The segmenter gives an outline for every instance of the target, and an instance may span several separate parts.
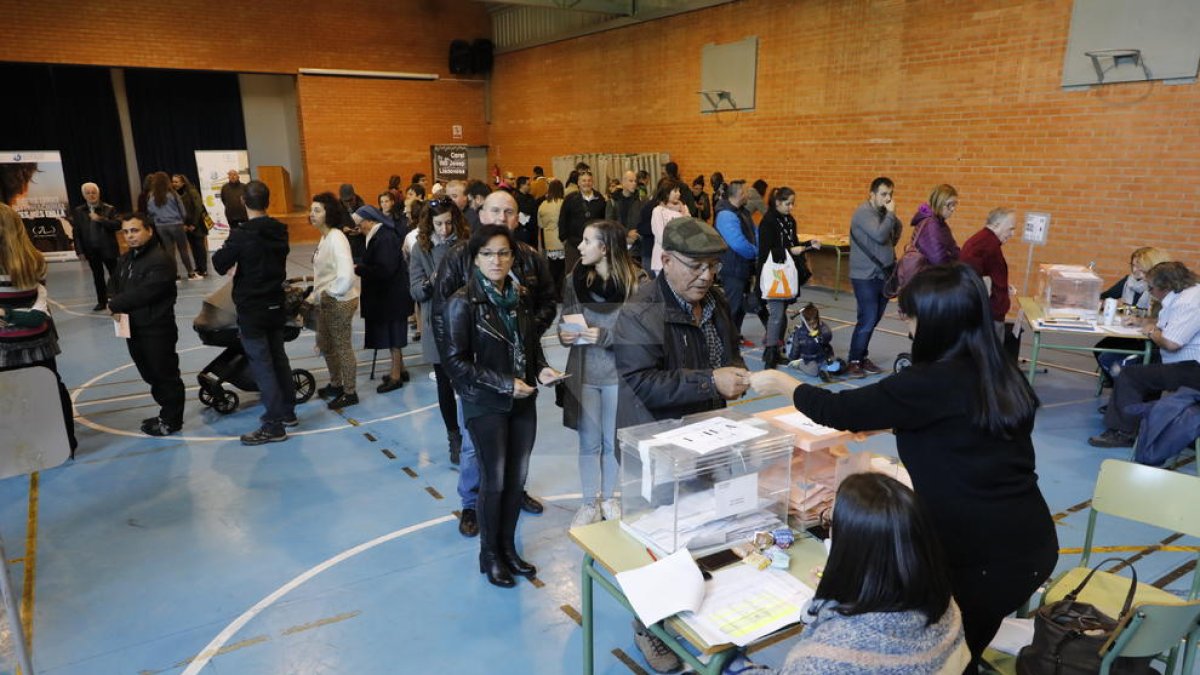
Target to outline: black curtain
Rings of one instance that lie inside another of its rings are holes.
[[[68,196],[72,207],[83,203],[79,187],[84,182],[94,182],[101,187],[102,198],[124,212],[130,208],[127,172],[122,137],[110,72],[107,68],[29,64],[0,64],[0,77],[5,83],[4,121],[0,126],[0,150],[25,151],[55,150],[61,153]]]
[[[157,171],[185,174],[195,185],[199,186],[194,154],[195,150],[237,150],[247,148],[239,85],[236,74],[186,71],[131,70],[125,72],[126,90],[138,168],[142,175]]]

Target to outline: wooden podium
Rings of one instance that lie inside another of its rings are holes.
[[[267,211],[268,215],[277,216],[283,216],[288,214],[292,207],[293,199],[290,175],[285,167],[272,165],[258,165],[257,170],[259,180],[266,184],[272,194]]]

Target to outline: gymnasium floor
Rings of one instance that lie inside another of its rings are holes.
[[[94,302],[84,263],[54,263],[48,284],[64,350],[58,364],[77,405],[78,459],[35,476],[0,481],[0,532],[6,542],[11,574],[31,616],[35,670],[60,675],[236,673],[576,673],[580,671],[579,553],[564,534],[578,501],[577,437],[562,426],[551,396],[539,396],[540,429],[527,488],[547,502],[543,516],[522,518],[519,536],[525,556],[539,566],[541,582],[506,590],[490,587],[476,569],[478,542],[456,533],[456,471],[449,465],[434,384],[415,344],[406,349],[413,380],[401,390],[379,396],[368,376],[370,352],[359,351],[361,404],[336,414],[314,400],[297,409],[301,423],[286,443],[243,448],[236,436],[257,426],[256,394],[242,394],[242,409],[225,417],[200,406],[194,376],[220,349],[202,346],[190,327],[204,295],[223,282],[219,277],[179,285],[179,349],[189,396],[183,434],[160,440],[137,433],[139,421],[157,411],[106,315],[89,311]],[[1084,441],[1101,428],[1090,357],[1050,351],[1044,358],[1076,370],[1051,369],[1036,381],[1043,402],[1036,433],[1042,489],[1059,520],[1059,538],[1066,549],[1081,545],[1094,478],[1102,459],[1128,457],[1128,450],[1093,450]],[[597,594],[597,672],[624,675],[644,667],[634,646],[627,614],[601,592]],[[804,297],[821,305],[843,357],[853,321],[853,295],[813,288]],[[1116,555],[1132,556],[1170,534],[1103,521],[1097,545],[1121,547]],[[1155,551],[1142,554],[1136,566],[1142,580],[1160,581],[1194,558],[1194,552]],[[898,320],[888,317],[873,342],[873,358],[883,366],[908,345]],[[294,367],[308,368],[323,386],[326,374],[307,331],[287,346]],[[292,274],[307,273],[312,246],[296,246],[291,257]],[[742,410],[755,411],[786,405],[781,397],[740,401]],[[894,455],[893,436],[884,433],[864,444],[868,450]],[[4,672],[14,672],[11,637],[4,628]],[[567,354],[548,339],[549,360],[562,367]],[[777,663],[786,647],[773,647],[754,658]],[[1190,576],[1184,575],[1165,586],[1181,595]],[[1064,553],[1059,568],[1071,567],[1079,556]],[[762,328],[751,318],[746,329],[757,339]],[[1193,548],[1198,542],[1184,537],[1169,544]],[[747,359],[757,369],[760,350],[750,350]]]

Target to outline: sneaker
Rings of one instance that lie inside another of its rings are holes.
[[[753,341],[745,339],[740,339],[740,346],[748,349],[756,347],[756,345]]]
[[[846,375],[849,379],[862,379],[866,377],[866,373],[861,361],[850,361],[847,366]]]
[[[1088,444],[1094,447],[1107,448],[1131,447],[1134,445],[1135,435],[1131,433],[1113,429],[1108,429],[1101,434],[1088,439]]]
[[[287,441],[287,433],[281,429],[277,432],[270,429],[265,425],[254,431],[243,435],[240,438],[242,445],[251,446],[261,445],[267,443]]]
[[[597,501],[591,501],[583,504],[572,519],[570,527],[573,528],[587,525],[601,521],[601,515]]]
[[[341,395],[344,391],[342,387],[339,387],[332,384],[329,384],[320,388],[319,387],[316,393],[320,398],[327,399],[334,399]]]
[[[634,630],[634,640],[636,645],[641,652],[647,663],[654,671],[661,673],[668,673],[681,669],[683,664],[679,656],[674,653],[663,641],[653,634],[638,620],[634,620],[633,624]]]
[[[359,398],[356,393],[343,393],[328,402],[328,407],[331,409],[341,409],[350,406],[355,405],[359,403]]]
[[[603,519],[611,521],[620,520],[622,515],[621,504],[619,498],[611,498],[602,500],[600,506]]]
[[[877,375],[883,373],[883,370],[875,364],[868,358],[863,358],[859,363],[863,372],[870,375]]]
[[[167,436],[181,429],[182,424],[169,424],[160,418],[156,417],[143,421],[141,427],[141,431],[146,434],[151,436],[162,437]]]
[[[285,419],[280,423],[285,427],[289,428],[298,426],[299,422],[298,418],[294,414],[290,417]]]

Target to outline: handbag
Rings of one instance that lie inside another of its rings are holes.
[[[1077,601],[1078,596],[1100,567],[1110,562],[1123,562],[1116,558],[1109,558],[1096,565],[1078,585],[1062,599],[1038,609],[1034,618],[1034,636],[1031,644],[1021,649],[1016,662],[1017,675],[1092,675],[1099,672],[1102,659],[1101,651],[1113,641],[1119,625],[1131,610],[1137,583],[1136,570],[1130,565],[1132,580],[1119,616],[1115,620],[1090,604]],[[1153,657],[1118,657],[1114,662],[1110,671],[1111,675],[1148,675],[1157,672],[1150,667]]]
[[[777,263],[768,255],[759,273],[759,289],[764,300],[794,300],[799,292],[800,285],[797,267],[791,255],[784,255],[784,263]]]
[[[889,299],[897,297],[906,284],[928,265],[926,258],[915,245],[925,226],[924,222],[916,231],[884,284],[883,293]]]

